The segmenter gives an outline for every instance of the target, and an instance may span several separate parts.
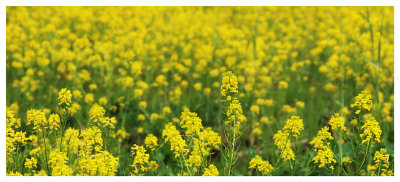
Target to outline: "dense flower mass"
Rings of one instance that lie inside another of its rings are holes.
[[[362,143],[364,143],[373,139],[377,142],[380,143],[381,140],[380,140],[382,132],[379,122],[377,122],[375,118],[371,116],[368,116],[366,120],[363,126],[362,125],[363,133],[359,135],[363,138]]]
[[[394,7],[388,7],[200,7],[52,7],[8,6],[6,10],[6,101],[6,140],[5,144],[6,176],[48,176],[71,175],[77,176],[180,175],[196,176],[271,175],[283,176],[372,175],[393,175],[394,167]]]
[[[330,165],[330,169],[334,169],[332,163],[336,163],[336,161],[334,158],[334,154],[332,150],[330,148],[330,140],[333,140],[333,138],[329,132],[329,128],[327,127],[323,127],[318,133],[316,137],[309,143],[313,145],[315,151],[317,151],[317,155],[312,159],[315,163],[319,163],[318,167],[321,168],[327,166],[325,165]]]
[[[70,106],[72,96],[71,91],[66,89],[67,88],[64,88],[60,90],[58,97],[59,105],[61,105],[65,104],[66,106]]]
[[[249,163],[249,168],[253,168],[258,169],[256,170],[260,172],[264,175],[268,174],[270,172],[274,169],[271,164],[267,161],[263,161],[261,157],[258,155],[257,154],[254,158],[253,157]]]
[[[345,118],[340,116],[339,113],[335,113],[331,118],[329,122],[330,125],[332,130],[339,130],[346,131],[345,122]]]
[[[364,110],[370,111],[372,107],[372,101],[371,99],[372,97],[369,92],[365,90],[363,91],[355,97],[355,101],[351,106],[351,107],[355,107],[359,110],[356,111],[356,114],[358,114],[360,113],[362,109],[366,109]]]

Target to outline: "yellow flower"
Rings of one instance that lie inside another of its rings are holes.
[[[54,176],[71,176],[73,173],[73,171],[71,167],[67,165],[69,160],[65,152],[52,151],[49,156],[49,163],[51,166],[51,175]]]
[[[210,164],[207,169],[206,167],[204,173],[202,176],[218,176],[219,174],[218,169],[212,164]]]
[[[146,147],[147,147],[152,150],[155,150],[155,148],[158,144],[157,145],[158,141],[158,138],[152,134],[149,134],[145,139],[145,143]]]
[[[279,83],[279,87],[278,85],[279,89],[286,89],[288,87],[288,83],[284,81],[280,81]]]
[[[356,112],[356,114],[358,114],[360,113],[362,109],[364,109],[368,111],[370,111],[372,107],[372,99],[371,101],[372,96],[370,95],[368,91],[365,90],[363,91],[355,97],[355,102],[352,104],[351,105],[352,109],[353,107],[357,107],[359,109]]]
[[[325,165],[329,165],[332,163],[336,163],[336,160],[334,159],[334,155],[332,151],[329,147],[329,140],[333,140],[333,137],[332,137],[328,127],[324,126],[320,131],[319,130],[317,136],[309,143],[313,146],[315,151],[317,151],[317,155],[312,159],[315,163],[319,163],[319,168],[325,167]],[[332,167],[333,168],[332,164],[330,167]]]
[[[264,175],[265,175],[273,171],[274,169],[270,163],[268,162],[270,161],[263,161],[261,157],[258,155],[257,154],[254,158],[253,157],[249,163],[249,167],[250,169],[254,168],[256,169]]]
[[[339,113],[334,113],[334,114],[331,118],[329,122],[330,125],[332,130],[336,130],[338,129],[344,131],[346,131],[345,122],[345,118],[340,116]]]
[[[374,159],[375,165],[370,169],[374,170],[379,169],[379,171],[376,171],[378,175],[383,176],[393,176],[393,172],[390,170],[389,169],[389,154],[386,154],[386,149],[382,148],[380,150],[375,152]],[[373,171],[372,175],[376,174]]]
[[[150,155],[146,153],[146,149],[142,146],[139,146],[135,144],[134,145],[131,149],[133,154],[135,155],[133,163],[131,166],[134,169],[133,172],[134,175],[140,175],[147,172],[149,170],[154,171],[156,170],[158,166],[155,162],[156,161],[152,161],[150,166],[150,164],[149,159]]]
[[[189,150],[187,149],[187,145],[185,141],[182,137],[180,133],[176,128],[172,122],[169,122],[165,127],[165,128],[162,133],[162,137],[164,138],[166,142],[170,142],[171,146],[171,151],[175,153],[175,158],[179,157],[181,155],[185,155]]]
[[[48,121],[50,129],[51,130],[57,130],[60,126],[60,116],[57,114],[51,114],[49,117]]]
[[[253,105],[250,107],[250,111],[255,114],[258,115],[260,114],[260,107],[257,105]]]
[[[236,75],[234,74],[230,71],[229,71],[225,73],[224,74],[222,80],[221,91],[221,95],[224,96],[228,96],[232,93],[238,94],[238,83]]]
[[[291,116],[291,118],[287,120],[284,126],[283,130],[285,130],[289,131],[292,135],[293,137],[297,138],[301,131],[304,130],[303,120],[298,116]]]
[[[70,106],[71,100],[72,95],[70,90],[68,90],[65,88],[64,88],[60,90],[58,95],[58,99],[59,103],[60,106],[64,104],[67,106]]]
[[[78,162],[79,166],[79,172],[81,172],[77,175],[86,176],[96,176],[94,175],[103,176],[113,176],[116,174],[118,165],[119,158],[117,157],[112,156],[108,151],[100,151],[99,153],[93,154],[85,155],[80,158]]]
[[[27,111],[27,124],[29,125],[33,124],[34,125],[34,129],[40,129],[41,124],[42,125],[46,125],[47,124],[47,120],[44,112],[40,110],[31,109]]]
[[[202,121],[197,115],[195,112],[183,111],[180,118],[180,127],[186,129],[185,134],[188,136],[197,135],[203,127],[202,125]]]
[[[360,134],[361,138],[363,138],[362,143],[364,143],[371,140],[373,138],[374,138],[376,142],[380,143],[380,137],[382,133],[382,132],[381,128],[379,124],[375,119],[374,117],[370,116],[366,118],[366,121],[362,127],[364,133]],[[365,136],[365,140],[364,138]]]
[[[25,164],[24,164],[26,168],[30,169],[35,168],[37,168],[37,159],[34,157],[29,158],[31,159],[27,158],[26,159]]]

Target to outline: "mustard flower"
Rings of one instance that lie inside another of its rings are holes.
[[[52,169],[51,171],[51,175],[54,176],[71,176],[73,173],[73,171],[71,167],[67,165],[69,160],[65,152],[51,151],[50,155],[49,156],[49,164],[50,164]]]
[[[256,169],[264,175],[265,175],[273,171],[274,169],[270,163],[268,162],[270,161],[263,161],[261,157],[258,155],[257,154],[254,158],[253,157],[249,163],[249,168],[251,169],[255,168]]]
[[[204,174],[201,176],[218,176],[219,174],[218,169],[212,164],[211,164],[206,168],[205,169]]]
[[[58,102],[60,103],[58,103],[61,107],[64,103],[66,106],[70,106],[71,100],[72,95],[70,90],[68,90],[65,88],[64,88],[60,90],[58,94]]]
[[[371,101],[372,96],[371,95],[368,91],[365,90],[363,91],[355,97],[355,102],[352,104],[351,105],[352,108],[355,107],[359,109],[354,113],[358,114],[360,113],[362,109],[364,109],[368,111],[370,111],[372,107],[372,99]]]
[[[131,149],[132,149],[132,153],[135,155],[133,163],[131,166],[134,169],[133,172],[134,175],[140,175],[143,173],[145,173],[150,170],[153,171],[155,171],[156,170],[158,165],[155,165],[153,161],[152,163],[153,163],[151,167],[150,164],[149,159],[150,155],[146,153],[146,149],[142,146],[139,146],[135,144],[134,145]]]
[[[180,118],[180,127],[186,129],[185,134],[188,136],[197,135],[203,127],[202,125],[202,121],[197,115],[195,112],[183,111]]]
[[[48,121],[50,129],[51,130],[58,130],[58,129],[60,126],[60,116],[57,114],[51,114],[49,117]]]
[[[238,94],[238,83],[236,75],[230,71],[229,71],[225,73],[224,74],[222,78],[221,93],[222,96],[228,96],[232,93]]]
[[[146,147],[152,150],[155,150],[155,148],[158,144],[157,145],[158,141],[158,138],[152,134],[148,134],[150,135],[147,135],[145,139],[145,143]]]
[[[366,121],[362,127],[363,131],[363,133],[359,135],[363,138],[362,143],[364,143],[371,140],[373,137],[376,142],[380,143],[380,139],[382,132],[381,128],[379,124],[375,119],[374,117],[371,116],[367,117]]]
[[[339,113],[334,113],[334,114],[331,118],[329,122],[330,125],[332,130],[339,130],[346,131],[345,122],[345,118],[340,116]]]
[[[29,158],[31,159],[27,158],[26,159],[25,164],[24,164],[26,168],[30,169],[37,168],[37,159],[34,157]]]

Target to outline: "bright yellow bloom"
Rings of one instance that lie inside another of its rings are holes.
[[[352,104],[351,105],[352,109],[353,107],[357,107],[359,109],[356,112],[356,114],[358,114],[360,113],[362,109],[364,109],[368,111],[370,111],[372,107],[372,99],[371,101],[372,96],[371,95],[368,91],[365,90],[363,91],[355,97],[355,102]]]
[[[31,109],[27,111],[27,124],[29,125],[33,124],[35,126],[32,128],[36,129],[40,129],[41,127],[39,126],[44,125],[48,124],[47,123],[47,120],[44,112],[41,110],[40,110]]]
[[[48,121],[50,129],[51,130],[58,130],[58,129],[60,126],[60,116],[57,114],[51,114],[49,117]]]
[[[25,164],[24,164],[26,168],[30,169],[35,168],[37,168],[37,159],[34,157],[29,158],[31,159],[27,158],[26,159]]]
[[[51,175],[54,176],[71,176],[73,173],[73,171],[71,167],[67,165],[69,160],[65,152],[52,151],[49,156],[49,163],[51,166]]]
[[[130,166],[134,168],[133,174],[136,175],[140,175],[147,172],[148,170],[154,171],[157,169],[158,165],[156,165],[155,161],[152,161],[152,165],[150,165],[149,159],[150,155],[146,153],[146,149],[142,146],[139,146],[135,144],[134,145],[131,149],[133,154],[135,155],[133,163],[133,164]]]
[[[304,130],[303,120],[298,116],[291,116],[291,118],[287,120],[284,126],[283,130],[287,130],[291,133],[293,137],[297,138],[301,131]]]
[[[265,175],[273,171],[274,169],[270,163],[268,162],[270,161],[263,161],[261,157],[258,155],[257,154],[254,158],[253,157],[249,163],[250,166],[249,167],[250,169],[254,168],[256,169],[264,175]]]
[[[364,133],[360,134],[361,138],[363,138],[362,143],[364,143],[371,140],[373,137],[376,142],[380,143],[380,139],[382,132],[381,128],[379,124],[375,119],[374,117],[370,116],[366,118],[366,121],[362,127]]]
[[[86,176],[96,176],[94,175],[103,176],[115,176],[117,170],[119,158],[117,157],[112,156],[108,151],[101,151],[95,154],[85,155],[80,158],[78,162],[79,166],[79,175]]]
[[[330,163],[336,163],[336,160],[334,159],[334,155],[332,151],[329,147],[329,140],[333,140],[333,137],[332,137],[328,127],[324,126],[320,131],[319,129],[317,136],[309,143],[313,146],[315,151],[317,151],[317,155],[312,159],[315,163],[319,163],[319,168],[325,167],[325,165],[331,165],[330,167],[333,169],[333,167]]]
[[[340,116],[339,113],[334,113],[334,114],[331,118],[329,122],[330,125],[332,130],[336,130],[338,129],[344,131],[346,131],[345,122],[345,118]]]
[[[382,148],[380,150],[375,152],[374,159],[375,164],[372,169],[373,169],[372,175],[375,175],[375,170],[377,170],[378,168],[377,175],[384,176],[393,176],[393,171],[391,170],[389,170],[389,154],[386,154],[386,149]]]
[[[145,139],[145,143],[146,147],[147,147],[152,150],[155,150],[155,148],[158,144],[157,145],[158,139],[158,138],[152,134],[149,134]]]
[[[180,124],[181,128],[187,129],[186,130],[185,134],[188,136],[197,135],[203,127],[202,125],[202,121],[197,115],[195,112],[183,111],[180,118]]]
[[[236,75],[234,74],[230,71],[229,71],[225,73],[224,74],[222,78],[221,93],[222,96],[228,96],[232,93],[238,94],[238,83]]]
[[[219,173],[217,168],[212,164],[210,164],[207,169],[206,167],[204,173],[202,176],[219,176]]]
[[[70,106],[71,100],[72,95],[70,90],[68,90],[65,88],[64,88],[60,90],[58,96],[58,101],[60,106],[64,104],[67,106]]]
[[[186,155],[186,154],[189,150],[187,149],[187,145],[185,141],[182,137],[180,133],[176,128],[172,122],[169,122],[165,127],[165,128],[162,133],[162,137],[164,138],[166,142],[170,142],[171,146],[171,151],[175,153],[175,158],[176,158],[182,155]]]

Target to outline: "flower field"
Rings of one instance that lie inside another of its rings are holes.
[[[394,167],[394,7],[7,7],[6,33],[6,172],[8,176],[70,176],[146,175],[169,176],[183,175],[198,176],[258,175],[271,176],[326,176],[333,175],[352,176],[357,175],[392,176]]]

